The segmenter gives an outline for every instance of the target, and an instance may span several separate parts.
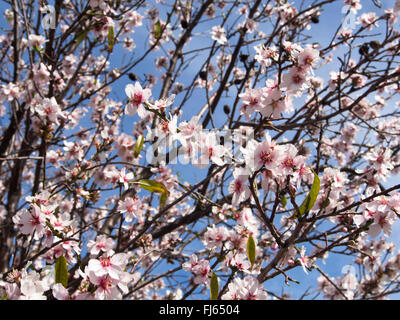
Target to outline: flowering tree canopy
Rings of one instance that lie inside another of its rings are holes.
[[[395,182],[400,165],[400,61],[399,3],[368,0],[242,1],[126,0],[55,1],[9,0],[2,7],[4,14],[0,37],[0,299],[281,299],[294,298],[355,299],[384,299],[400,291],[400,243],[391,237],[400,213],[400,184]]]

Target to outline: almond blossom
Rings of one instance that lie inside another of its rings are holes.
[[[297,62],[300,67],[307,68],[312,68],[319,60],[319,51],[309,46],[301,51],[297,56]]]
[[[61,109],[58,104],[54,97],[50,98],[52,99],[45,98],[37,104],[34,108],[34,109],[38,114],[41,117],[51,123],[59,124],[59,118],[62,114]]]
[[[120,177],[119,182],[123,184],[125,189],[128,189],[129,187],[129,183],[132,179],[133,181],[134,176],[132,172],[126,172],[126,168],[125,167],[121,170],[120,175]]]
[[[256,279],[249,275],[242,279],[236,278],[233,282],[228,285],[228,292],[222,296],[223,300],[227,299],[232,300],[268,300],[268,297],[263,288],[261,284]]]
[[[43,36],[39,35],[31,34],[28,37],[28,43],[30,47],[37,47],[37,49],[40,49],[44,46],[42,45],[48,41]]]
[[[147,102],[151,95],[151,90],[147,88],[143,89],[139,82],[136,82],[135,85],[129,84],[125,87],[125,92],[128,97],[128,102],[126,108],[126,114],[130,116],[134,115],[137,111],[140,117],[144,117],[145,111],[143,105],[143,103]]]
[[[39,206],[33,205],[30,211],[26,210],[20,217],[19,222],[21,232],[26,235],[34,233],[35,238],[38,239],[42,237],[45,231],[46,221],[45,215],[42,212]]]
[[[135,218],[142,222],[143,218],[143,214],[142,203],[139,199],[135,198],[128,197],[124,200],[120,202],[118,208],[122,213],[126,213],[125,218],[125,222],[130,222]]]
[[[228,188],[231,193],[233,193],[232,201],[232,205],[235,206],[239,204],[239,203],[248,199],[250,195],[250,191],[249,187],[245,184],[247,182],[248,178],[248,172],[247,174],[245,170],[236,169],[233,174],[235,179],[231,182]]]
[[[245,115],[247,119],[250,119],[251,115],[262,108],[262,89],[253,89],[249,88],[243,93],[238,96],[243,100],[243,104],[241,108],[241,113]]]
[[[290,68],[289,73],[287,73],[283,74],[282,79],[282,88],[292,94],[297,95],[307,88],[307,71],[300,67],[294,67]]]
[[[199,161],[197,166],[203,168],[209,164],[210,160],[214,163],[219,166],[223,166],[224,162],[222,159],[226,151],[224,147],[217,142],[217,137],[215,133],[211,132],[202,136],[198,142],[198,146],[200,154]]]
[[[258,45],[253,48],[256,50],[255,60],[260,63],[262,67],[262,69],[265,73],[266,68],[268,68],[272,63],[272,61],[276,60],[278,57],[278,52],[277,47],[273,46],[266,48],[262,45]]]
[[[106,275],[115,280],[118,280],[125,267],[128,262],[128,258],[127,254],[123,253],[118,253],[114,254],[112,250],[106,252],[98,259],[93,259],[89,260],[88,268],[89,274],[92,273],[99,277]]]
[[[281,117],[281,113],[287,110],[287,99],[283,96],[282,91],[277,88],[273,88],[275,89],[268,90],[265,94],[264,98],[263,99],[262,107],[260,109],[261,114],[266,117],[270,117],[274,119],[278,119]]]
[[[256,171],[263,167],[267,169],[272,170],[276,167],[283,155],[281,147],[276,144],[271,138],[268,134],[267,134],[262,142],[253,142],[248,150],[243,150],[245,155],[245,161],[248,166],[252,170]]]
[[[88,248],[92,256],[93,255],[98,255],[102,250],[102,252],[106,252],[110,251],[113,247],[114,245],[114,241],[110,238],[104,235],[101,235],[96,238],[96,241],[92,240],[89,240],[88,244]]]
[[[216,41],[220,44],[223,45],[227,42],[226,33],[225,29],[221,26],[213,26],[211,30],[211,38]]]

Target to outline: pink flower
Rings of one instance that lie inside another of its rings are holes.
[[[172,105],[175,98],[175,94],[173,94],[168,97],[169,98],[157,100],[154,104],[154,107],[157,109],[161,109],[163,110]]]
[[[128,197],[124,200],[120,201],[119,205],[118,210],[122,212],[122,213],[126,212],[125,219],[126,223],[132,221],[134,217],[140,221],[143,219],[143,210],[141,209],[142,203],[140,199]]]
[[[201,157],[200,155],[200,162],[196,165],[201,168],[208,166],[210,159],[214,163],[219,166],[225,165],[222,159],[226,152],[225,148],[217,143],[217,137],[215,133],[211,133],[204,135],[198,143],[200,148]]]
[[[6,100],[11,101],[14,99],[19,99],[21,94],[21,90],[20,90],[19,86],[14,83],[11,82],[6,85],[2,85],[2,91],[3,97],[0,98],[2,102],[3,101],[6,99]]]
[[[69,159],[81,161],[83,158],[84,154],[84,150],[82,145],[75,141],[75,142],[64,141],[64,143],[65,147],[63,148],[65,152],[66,150],[65,156]]]
[[[103,10],[103,11],[107,11],[108,7],[107,3],[105,2],[107,1],[99,0],[90,0],[89,3],[90,7],[96,9],[94,8],[99,8]]]
[[[284,39],[283,44],[284,48],[287,53],[292,57],[296,57],[297,56],[299,52],[303,50],[301,46],[295,43],[289,41],[285,41]]]
[[[255,171],[260,170],[263,166],[267,169],[271,170],[275,170],[283,155],[279,146],[275,144],[275,142],[271,140],[271,138],[267,133],[265,139],[262,143],[257,143],[255,147],[254,152],[248,152],[245,156],[245,160],[248,165]]]
[[[35,231],[35,238],[38,239],[44,235],[46,222],[45,215],[41,211],[41,210],[37,205],[33,205],[31,212],[26,211],[21,215],[19,223],[21,232],[26,235],[31,234]]]
[[[261,114],[265,117],[270,117],[274,119],[278,119],[281,117],[281,113],[286,110],[286,99],[282,96],[282,91],[277,88],[273,88],[275,89],[268,90],[263,99],[262,106],[260,109]]]
[[[52,123],[59,124],[58,117],[62,115],[61,110],[61,109],[58,104],[54,97],[50,98],[52,99],[46,98],[45,98],[41,101],[35,106],[35,110],[38,114],[41,117]]]
[[[220,44],[223,45],[227,42],[226,33],[225,29],[223,27],[219,26],[213,26],[211,30],[211,38],[216,41]]]
[[[281,167],[282,173],[286,175],[291,174],[297,169],[297,166],[298,162],[301,162],[301,158],[297,159],[297,152],[298,152],[295,146],[291,144],[287,144],[289,145],[284,145],[282,148],[282,152],[283,156],[281,160]]]
[[[221,248],[224,242],[228,240],[229,234],[228,230],[224,226],[218,227],[218,228],[214,226],[215,227],[207,227],[207,231],[204,233],[203,242],[207,248],[211,249],[217,247],[217,248]]]
[[[265,72],[266,68],[270,66],[272,62],[272,60],[276,60],[278,57],[278,52],[277,47],[273,46],[266,48],[261,44],[254,47],[256,51],[255,60],[262,65],[262,72]]]
[[[236,207],[239,203],[244,201],[248,199],[250,195],[250,191],[249,187],[245,184],[248,179],[248,175],[246,171],[242,169],[236,169],[233,173],[234,178],[235,178],[230,184],[228,188],[229,192],[233,194],[232,199],[232,205]]]
[[[343,72],[339,72],[339,73],[332,71],[330,73],[330,80],[328,81],[329,87],[331,91],[335,91],[337,86],[339,82],[343,82],[343,80],[348,76]]]
[[[181,142],[182,143],[183,143],[194,136],[195,135],[201,130],[201,125],[199,122],[199,117],[195,116],[190,119],[190,121],[184,121],[180,122],[179,127],[180,132],[178,136]]]
[[[297,179],[297,188],[299,188],[302,181],[306,182],[307,184],[311,184],[313,180],[314,175],[310,168],[306,165],[304,156],[296,156],[295,161],[296,167],[294,172],[293,173],[293,178],[295,182]]]
[[[351,11],[355,14],[357,14],[357,11],[361,9],[362,7],[362,6],[360,2],[362,0],[344,0],[344,3],[349,6],[350,6]]]
[[[28,273],[24,270],[21,277],[20,285],[20,289],[21,293],[20,300],[46,300],[46,295],[45,297],[43,293],[49,289],[49,285],[47,279],[42,279],[41,275],[35,271]]]
[[[126,26],[129,28],[137,27],[142,25],[143,17],[144,16],[140,15],[137,11],[130,11],[124,15],[123,19],[126,19]]]
[[[106,274],[99,276],[94,273],[93,271],[89,272],[89,276],[90,282],[97,286],[97,288],[95,292],[95,298],[99,300],[119,300],[123,297],[122,296],[117,287],[118,280],[112,278],[108,275]]]
[[[390,236],[392,232],[392,224],[395,222],[396,218],[393,212],[386,212],[378,211],[373,215],[374,221],[374,223],[370,226],[368,230],[368,234],[373,238],[375,238],[379,235],[382,230],[385,235],[386,236]]]
[[[41,63],[37,66],[35,65],[33,69],[33,72],[34,80],[40,85],[48,83],[50,75],[50,73],[47,67],[42,63]]]
[[[378,19],[375,12],[371,12],[367,13],[363,13],[360,18],[359,17],[358,23],[362,24],[363,27],[367,28],[367,30],[372,30],[373,26],[378,27],[378,23],[377,21]]]
[[[7,296],[7,300],[18,300],[20,297],[21,293],[17,283],[12,283],[4,282],[0,281],[0,292],[5,293]]]
[[[125,92],[128,97],[128,103],[126,107],[126,114],[130,116],[134,115],[138,111],[140,116],[144,115],[145,111],[142,105],[143,103],[147,102],[151,95],[151,90],[147,88],[145,89],[142,88],[139,82],[136,82],[135,85],[129,84],[125,87]]]
[[[311,47],[307,47],[298,54],[297,59],[298,65],[303,68],[310,68],[314,65],[319,61],[319,51]]]
[[[173,145],[173,143],[177,138],[178,140],[179,135],[177,131],[177,123],[178,117],[174,114],[169,121],[161,120],[160,120],[159,124],[154,130],[152,133],[155,137],[157,137],[160,143],[159,145],[163,147],[168,148]]]
[[[297,94],[303,90],[306,89],[307,73],[303,68],[297,67],[294,67],[290,68],[289,73],[284,74],[282,77],[282,86],[285,90],[294,94]]]
[[[236,254],[230,262],[230,264],[232,267],[236,267],[240,271],[248,272],[251,266],[251,263],[247,260],[247,256],[244,254],[243,254],[239,253],[241,254]]]
[[[96,238],[96,241],[92,240],[88,241],[87,247],[91,255],[97,255],[101,252],[99,251],[106,252],[112,249],[114,245],[114,241],[110,238],[105,235],[101,235]]]
[[[262,95],[263,93],[261,88],[257,89],[247,88],[245,92],[240,94],[239,96],[242,100],[244,104],[242,106],[240,110],[241,114],[245,115],[247,119],[250,119],[251,115],[256,111],[260,110],[262,107]]]
[[[352,75],[351,75],[349,80],[352,85],[352,86],[361,88],[361,87],[365,86],[366,82],[367,82],[367,78],[365,76],[358,74],[354,74]]]
[[[31,34],[28,37],[28,44],[30,47],[34,47],[35,46],[39,49],[41,49],[44,43],[45,43],[49,40],[46,40],[43,36],[39,35]]]
[[[98,259],[93,259],[89,260],[88,267],[88,271],[93,272],[96,276],[100,277],[104,275],[107,275],[113,279],[118,280],[125,267],[128,262],[128,255],[125,253],[119,253],[115,254],[111,249]]]
[[[222,298],[224,300],[267,300],[268,297],[261,283],[259,283],[257,279],[249,275],[247,275],[244,279],[236,278],[228,285],[228,292],[223,295]]]
[[[208,281],[210,270],[209,261],[205,260],[201,260],[197,265],[192,268],[192,272],[195,276],[194,281],[195,284],[200,284],[207,283]]]
[[[239,28],[244,27],[246,28],[246,33],[251,33],[257,30],[258,26],[258,24],[255,20],[248,18],[247,17],[243,24],[239,26]]]
[[[133,160],[134,147],[135,143],[132,137],[124,133],[121,133],[118,137],[116,142],[116,146],[118,154],[118,156],[122,158],[125,161],[129,162]]]
[[[194,272],[192,271],[195,266],[198,265],[199,261],[196,255],[194,254],[192,254],[191,258],[190,256],[190,261],[186,262],[182,264],[182,267],[185,271]]]
[[[307,274],[308,274],[307,269],[311,267],[312,261],[305,255],[306,249],[303,245],[300,251],[300,256],[299,261],[302,267],[304,272]]]
[[[375,147],[367,153],[364,157],[364,159],[368,160],[372,167],[377,170],[384,175],[387,175],[391,169],[395,168],[394,167],[392,163],[392,156],[391,158],[392,151],[388,148],[379,147]]]
[[[237,223],[240,225],[245,227],[253,236],[257,236],[259,233],[258,229],[259,223],[258,221],[253,214],[251,209],[248,207],[246,207],[240,211],[235,218],[237,219]]]
[[[125,189],[128,189],[129,187],[129,181],[133,180],[134,178],[134,176],[132,172],[126,173],[126,169],[125,167],[121,170],[120,175],[120,177],[119,182],[123,184]]]
[[[56,283],[53,287],[52,289],[52,293],[55,299],[56,298],[58,300],[71,300],[71,298],[67,289],[60,283]]]

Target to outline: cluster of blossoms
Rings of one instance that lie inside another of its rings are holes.
[[[392,232],[392,226],[396,220],[396,214],[394,214],[400,210],[400,193],[396,193],[393,195],[388,197],[384,196],[379,197],[370,202],[364,203],[362,205],[362,214],[354,216],[353,220],[357,226],[359,226],[367,221],[373,222],[369,227],[368,234],[373,238],[377,238],[382,231],[386,237],[390,236]]]
[[[236,278],[233,282],[228,285],[228,292],[222,296],[222,299],[227,300],[268,300],[268,296],[265,291],[262,285],[252,276],[248,275],[244,279]]]
[[[33,271],[29,272],[25,269],[21,271],[17,271],[10,274],[7,281],[0,281],[0,295],[10,300],[46,300],[47,298],[44,294],[44,292],[50,289],[54,284],[54,276],[52,273],[51,267],[45,269],[40,273]]]
[[[134,198],[128,197],[124,200],[122,202],[121,200],[118,208],[121,213],[126,213],[124,218],[127,223],[131,222],[134,218],[138,220],[141,224],[144,220],[144,206],[139,198]]]
[[[241,113],[245,115],[249,120],[254,112],[260,112],[262,116],[269,118],[276,119],[281,118],[282,113],[291,111],[293,108],[292,100],[294,96],[300,96],[304,90],[310,87],[312,68],[319,60],[319,51],[310,46],[303,49],[299,45],[285,41],[284,46],[286,53],[293,64],[288,73],[283,74],[279,81],[268,80],[265,87],[256,89],[250,88],[246,88],[245,92],[239,95],[243,102],[241,109]],[[276,63],[279,55],[277,48],[273,46],[268,48],[258,44],[255,48],[257,53],[255,57],[256,61],[260,63],[263,70],[270,66],[274,60]]]
[[[294,188],[299,187],[302,181],[309,183],[313,180],[313,174],[310,168],[306,166],[306,157],[298,154],[297,148],[293,144],[279,145],[274,141],[270,137],[267,133],[261,143],[251,139],[246,147],[241,149],[244,156],[244,162],[248,169],[248,173],[261,171],[262,175],[262,187],[267,194],[272,186],[273,188],[276,180],[281,185],[286,185],[287,176],[291,178],[291,184]],[[235,197],[240,197],[244,198],[248,191],[242,185],[243,173],[239,177],[234,180],[232,187],[234,191]]]
[[[196,255],[192,255],[190,259],[190,261],[184,263],[182,266],[184,270],[190,272],[194,275],[194,279],[193,280],[195,284],[203,284],[208,282],[211,270],[210,267],[209,262],[210,261],[202,259],[200,261]]]
[[[125,253],[116,253],[116,255],[112,249],[104,253],[97,259],[94,258],[89,260],[88,265],[83,272],[80,272],[82,278],[95,286],[94,298],[104,300],[116,299],[120,300],[122,296],[121,292],[125,294],[129,292],[128,288],[128,284],[134,280],[135,276],[129,273],[124,270],[129,260],[129,255]]]
[[[113,250],[109,250],[97,259],[91,259],[84,272],[79,269],[78,276],[83,278],[80,289],[72,295],[69,294],[67,289],[60,283],[55,283],[54,279],[54,269],[50,266],[43,268],[41,272],[31,271],[25,269],[21,272],[14,272],[9,274],[7,282],[0,281],[0,293],[8,299],[13,300],[46,300],[45,292],[51,290],[54,297],[59,300],[67,300],[118,299],[122,299],[122,293],[128,293],[128,284],[135,280],[137,275],[132,275],[124,271],[124,269],[128,261],[127,253],[113,254]]]
[[[50,249],[42,258],[49,263],[53,263],[55,259],[62,255],[66,258],[69,263],[76,263],[76,254],[79,254],[81,250],[78,244],[77,237],[73,235],[77,229],[77,225],[75,221],[71,219],[71,216],[67,208],[71,209],[66,201],[59,203],[60,198],[56,197],[50,198],[50,194],[46,191],[34,197],[27,197],[27,201],[31,204],[30,209],[20,211],[13,218],[14,224],[19,227],[21,233],[30,237],[26,239],[27,243],[32,238],[36,240],[44,240],[45,246]],[[40,265],[41,259],[34,262]]]
[[[399,267],[399,253],[394,254],[394,244],[390,242],[384,237],[377,240],[369,240],[366,234],[357,239],[357,243],[356,248],[360,255],[354,261],[357,266],[362,269],[364,275],[360,282],[357,277],[356,270],[353,266],[349,265],[341,271],[345,274],[336,278],[330,277],[329,280],[321,275],[318,279],[318,290],[323,294],[324,298],[335,300],[339,300],[361,298],[365,298],[368,294],[372,296],[376,299],[383,299],[381,293],[384,288],[383,283],[392,281],[397,273],[395,270]],[[390,285],[385,289],[390,291]]]

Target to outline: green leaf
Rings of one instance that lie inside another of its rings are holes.
[[[157,20],[154,26],[154,36],[156,40],[160,39],[161,35],[161,25],[160,20]]]
[[[37,45],[36,44],[31,48],[38,53],[40,55],[41,55],[41,51]]]
[[[381,1],[377,0],[373,0],[374,5],[380,8],[382,8],[383,5]]]
[[[112,52],[114,46],[115,40],[114,27],[112,26],[111,25],[108,29],[108,41],[109,51]]]
[[[287,200],[287,199],[284,195],[282,196],[280,201],[284,208],[285,206],[286,208]]]
[[[78,45],[84,40],[85,40],[85,39],[87,36],[89,29],[87,29],[85,30],[76,36],[74,40],[76,41]]]
[[[219,289],[218,278],[216,274],[212,271],[210,283],[210,300],[217,300],[218,298],[218,293]]]
[[[139,186],[142,188],[151,192],[154,192],[161,193],[160,200],[160,207],[162,207],[165,205],[168,195],[169,197],[169,192],[165,186],[161,183],[157,182],[153,180],[143,179],[140,180],[132,183],[140,185]]]
[[[317,174],[313,171],[314,175],[314,178],[313,183],[311,189],[309,193],[299,208],[299,214],[300,214],[299,218],[306,214],[311,210],[314,205],[319,193],[320,187],[320,180]]]
[[[68,284],[68,271],[67,262],[64,256],[60,256],[60,257],[56,259],[55,268],[55,283],[60,283],[66,288]]]
[[[168,191],[165,186],[161,183],[157,182],[153,180],[146,179],[142,179],[134,183],[139,185],[142,188],[151,192],[166,193],[168,193]]]
[[[166,203],[167,197],[168,196],[167,193],[162,193],[160,197],[160,206],[161,208],[164,207],[165,203]]]
[[[250,260],[252,267],[255,261],[256,251],[256,247],[255,243],[254,238],[250,235],[247,242],[247,256],[249,260],[249,262]]]
[[[134,156],[136,159],[139,155],[142,149],[144,142],[144,138],[141,134],[137,139],[135,144],[134,151]]]

